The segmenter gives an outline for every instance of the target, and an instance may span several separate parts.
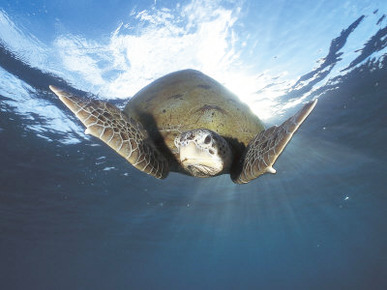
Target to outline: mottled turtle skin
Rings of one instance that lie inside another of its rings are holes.
[[[50,85],[50,88],[59,98],[80,120],[86,127],[85,133],[99,138],[139,170],[160,179],[164,178],[172,171],[198,177],[211,177],[223,174],[229,174],[234,183],[247,183],[265,173],[276,173],[273,165],[294,134],[316,105],[317,99],[305,104],[301,110],[280,125],[265,129],[258,117],[252,113],[248,106],[242,103],[237,97],[216,81],[202,73],[194,70],[185,70],[172,73],[158,79],[144,88],[129,100],[123,111],[111,104],[103,101],[82,98]]]
[[[169,159],[174,162],[170,164],[172,170],[188,174],[178,163],[178,152],[174,142],[177,135],[183,132],[200,128],[205,128],[217,133],[228,141],[234,154],[234,158],[238,158],[248,144],[264,127],[259,118],[252,112],[248,106],[240,101],[236,96],[215,80],[196,70],[185,70],[166,75],[146,86],[130,99],[122,112],[141,123],[148,132],[158,148],[166,156],[171,153],[175,156]]]

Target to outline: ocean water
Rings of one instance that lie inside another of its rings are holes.
[[[387,134],[387,5],[385,1],[271,1],[135,1],[49,1],[0,1],[0,289],[387,289],[387,184],[386,180]],[[85,135],[83,126],[47,88],[51,84],[63,87],[81,95],[109,101],[122,108],[128,99],[146,84],[167,73],[186,68],[197,69],[213,77],[239,96],[269,126],[281,123],[307,101],[318,98],[318,104],[275,164],[277,175],[265,175],[246,185],[234,185],[227,175],[204,180],[172,173],[164,180],[157,180],[138,171],[96,139]]]

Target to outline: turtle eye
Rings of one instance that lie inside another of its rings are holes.
[[[209,144],[211,142],[211,138],[210,135],[207,135],[205,139],[204,138],[204,143],[207,144]]]

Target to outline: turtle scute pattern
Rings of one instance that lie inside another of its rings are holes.
[[[273,126],[266,130],[260,132],[249,144],[245,152],[245,156],[241,159],[240,168],[242,168],[239,175],[231,177],[235,183],[247,183],[261,175],[267,172],[272,173],[277,172],[272,167],[275,162],[299,127],[310,113],[316,104],[317,100],[315,100],[305,105],[302,109],[293,116],[287,120],[280,126]]]
[[[280,153],[279,143],[283,143],[283,139],[278,136],[286,134],[285,129],[281,127],[273,127],[261,132],[255,137],[246,150],[246,154],[242,160],[242,167],[243,169],[240,175],[233,182],[240,183],[247,183],[261,175],[267,172],[269,167],[270,169],[273,164]]]
[[[110,104],[95,100],[84,100],[78,97],[69,94],[64,97],[62,93],[62,100],[75,114],[87,128],[85,133],[95,136],[103,141],[138,169],[157,178],[165,178],[168,174],[168,163],[164,156],[159,153],[140,123],[128,117],[117,108]]]

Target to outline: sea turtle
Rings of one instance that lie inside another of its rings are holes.
[[[316,105],[317,100],[305,104],[301,110],[278,127],[274,126],[265,130],[259,118],[233,94],[218,82],[203,73],[193,70],[183,70],[163,76],[145,87],[129,100],[123,111],[111,104],[96,100],[84,99],[51,85],[50,88],[60,99],[80,120],[87,128],[85,132],[102,140],[136,168],[157,178],[165,178],[170,171],[177,172],[197,177],[211,177],[223,174],[230,174],[232,181],[236,183],[247,183],[265,173],[275,173],[276,171],[272,166],[294,133]]]

